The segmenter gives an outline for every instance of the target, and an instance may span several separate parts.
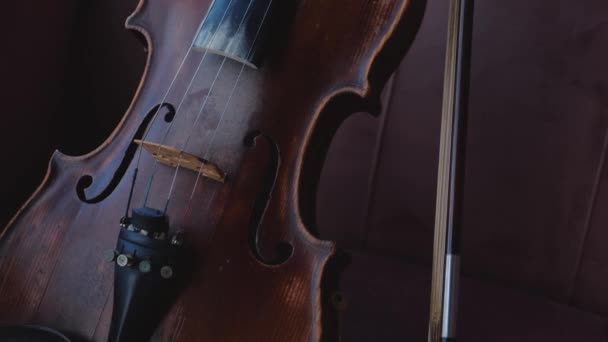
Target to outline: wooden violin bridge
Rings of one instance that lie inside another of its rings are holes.
[[[179,167],[200,173],[203,176],[221,183],[225,183],[226,178],[226,174],[216,165],[207,160],[177,149],[172,147],[150,142],[139,140],[134,140],[135,143],[141,146],[147,151],[159,162],[167,166],[175,168]]]

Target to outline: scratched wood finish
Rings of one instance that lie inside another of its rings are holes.
[[[192,134],[186,151],[219,165],[229,176],[225,185],[205,178],[199,182],[191,202],[196,173],[180,170],[169,210],[172,228],[184,229],[192,254],[186,265],[193,270],[187,286],[155,335],[155,341],[313,341],[333,338],[330,309],[322,310],[332,274],[325,272],[335,252],[333,243],[321,241],[314,236],[314,197],[317,180],[328,143],[340,122],[353,111],[378,112],[380,89],[411,43],[423,16],[424,0],[304,0],[299,4],[290,28],[275,38],[276,42],[260,70],[245,68],[225,117],[220,117],[242,65],[227,60],[213,89],[211,83],[224,57],[208,55],[163,144],[180,148]],[[87,198],[94,198],[110,183],[144,117],[160,103],[211,1],[207,0],[142,0],[126,25],[146,39],[149,55],[145,73],[132,105],[112,135],[98,149],[83,157],[70,157],[56,152],[51,161],[44,182],[0,235],[0,322],[41,324],[58,329],[77,339],[104,341],[107,335],[112,307],[113,265],[103,261],[103,252],[115,244],[129,189],[134,162],[108,198],[92,205],[80,201],[75,189],[82,175],[92,175],[92,185],[85,191]],[[288,261],[274,266],[262,263],[249,246],[248,234],[253,205],[267,177],[271,141],[278,148],[280,160],[275,183],[260,226],[259,239],[261,258],[273,259],[278,242],[289,241],[294,250]],[[165,102],[179,103],[203,54],[195,50],[188,58]],[[175,170],[159,165],[151,193],[150,206],[163,207]],[[147,180],[155,168],[153,157],[143,154],[133,203],[141,204]],[[168,124],[162,118],[153,122],[146,140],[160,143]],[[243,143],[245,137],[254,130],[270,139],[257,138],[253,147]],[[198,124],[192,125],[204,101],[208,103]],[[188,216],[183,214],[189,203],[192,207]]]

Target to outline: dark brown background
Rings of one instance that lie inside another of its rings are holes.
[[[608,4],[605,0],[557,1],[537,0],[486,0],[477,2],[473,60],[463,256],[464,271],[461,306],[462,341],[608,341],[608,250],[604,247],[608,240],[608,171],[604,170],[608,143]],[[342,282],[349,303],[344,315],[344,341],[424,341],[427,329],[436,175],[447,7],[447,1],[429,0],[426,17],[416,42],[386,92],[386,114],[377,120],[360,113],[348,120],[335,138],[322,178],[318,204],[320,230],[324,238],[334,239],[353,253],[353,261]],[[71,154],[82,154],[98,146],[112,130],[128,106],[143,69],[145,54],[139,42],[121,27],[125,17],[134,9],[137,0],[67,1],[32,3],[15,2],[5,6],[0,34],[4,47],[0,63],[2,115],[0,143],[3,147],[0,219],[4,223],[41,180],[53,147]]]

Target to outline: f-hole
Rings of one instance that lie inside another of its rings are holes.
[[[99,194],[90,198],[87,197],[86,190],[92,186],[94,182],[93,176],[89,175],[83,175],[79,180],[76,186],[76,192],[79,199],[84,203],[93,204],[101,202],[111,195],[118,185],[124,176],[136,153],[138,146],[133,140],[142,139],[148,127],[156,115],[160,113],[161,109],[165,109],[164,121],[168,123],[172,121],[176,113],[174,106],[168,103],[161,103],[154,107],[147,113],[126,150],[123,158],[108,184],[103,189]]]
[[[265,174],[261,189],[257,196],[253,206],[249,224],[249,245],[257,260],[264,264],[273,266],[282,264],[288,260],[293,254],[293,246],[287,242],[279,242],[274,249],[274,257],[268,258],[262,254],[260,246],[260,231],[262,228],[263,217],[268,207],[278,174],[280,159],[280,153],[277,144],[269,137],[258,132],[254,132],[245,137],[245,145],[249,147],[256,146],[256,139],[263,139],[267,142],[269,150],[269,156]]]

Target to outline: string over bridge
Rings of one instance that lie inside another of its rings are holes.
[[[147,151],[159,162],[165,165],[175,168],[180,167],[200,173],[203,176],[221,183],[225,183],[226,178],[226,174],[216,165],[207,160],[177,149],[172,147],[150,142],[139,140],[134,140],[135,143],[143,147]]]

